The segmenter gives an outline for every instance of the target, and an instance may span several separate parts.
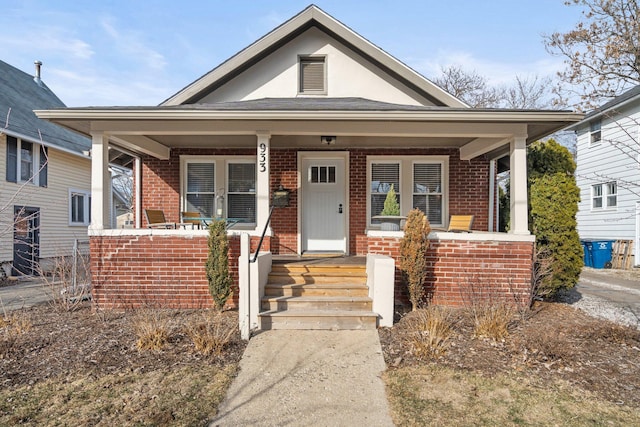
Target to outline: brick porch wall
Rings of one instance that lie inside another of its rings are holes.
[[[529,303],[534,244],[530,242],[451,240],[432,239],[430,243],[428,254],[428,275],[426,287],[429,301],[435,304],[456,306],[467,305],[481,301],[495,302],[500,301],[525,305]],[[368,249],[370,253],[391,256],[396,260],[396,269],[395,292],[396,304],[404,305],[409,303],[406,287],[403,282],[401,273],[398,268],[400,238],[384,237],[368,237]]]
[[[209,293],[205,267],[208,249],[206,236],[154,234],[154,235],[98,236],[90,237],[92,283],[92,298],[99,306],[106,309],[143,307],[164,308],[207,308],[213,306],[213,301]],[[226,304],[230,309],[238,306],[238,258],[240,251],[240,238],[232,235],[229,242],[229,265],[231,274],[234,280],[233,295]],[[252,251],[256,250],[259,238],[251,238]],[[263,243],[263,250],[269,250],[269,237]]]

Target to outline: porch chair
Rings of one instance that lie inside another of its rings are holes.
[[[448,228],[447,229],[441,228],[434,228],[432,229],[438,231],[457,232],[471,232],[471,228],[473,223],[474,217],[473,215],[451,215]]]
[[[191,224],[191,227],[194,228],[201,229],[204,224],[202,219],[200,219],[201,215],[199,212],[195,212],[183,211],[181,214],[182,222],[185,224]]]
[[[164,212],[161,210],[146,209],[144,210],[148,225],[148,228],[155,228],[176,229],[176,223],[167,222],[165,218]]]

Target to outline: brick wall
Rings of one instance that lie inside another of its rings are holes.
[[[502,301],[528,304],[531,288],[531,279],[533,252],[533,242],[525,242],[452,240],[435,240],[430,241],[428,256],[428,274],[426,288],[429,300],[434,304],[449,305],[467,305],[480,301]],[[368,237],[369,252],[394,257],[398,266],[400,239],[388,237]],[[395,294],[397,304],[405,304],[409,301],[400,271],[396,267]]]
[[[474,230],[488,230],[488,213],[489,161],[483,157],[468,161],[460,161],[458,149],[349,149],[350,208],[349,213],[349,253],[353,255],[363,255],[367,253],[368,243],[366,236],[367,201],[366,162],[367,156],[402,155],[449,155],[450,178],[449,213],[454,214],[474,215]],[[180,155],[255,155],[254,149],[173,149],[169,160],[161,160],[148,156],[142,157],[142,209],[163,209],[168,222],[180,222]],[[275,208],[272,218],[273,237],[271,243],[271,248],[274,254],[290,254],[299,252],[297,239],[298,231],[298,196],[297,192],[298,180],[297,149],[274,149],[270,151],[271,170],[270,187],[272,191],[280,185],[291,191],[289,208]],[[146,228],[146,218],[141,225]]]
[[[106,236],[91,236],[90,241],[92,281],[92,297],[99,306],[106,309],[117,308],[151,307],[174,308],[204,308],[213,306],[213,301],[209,293],[205,269],[208,248],[206,236],[170,235],[154,235]],[[238,299],[238,257],[241,249],[238,236],[231,236],[229,244],[229,264],[231,274],[234,280],[233,295],[227,303],[228,307],[237,307]],[[259,238],[251,238],[252,251],[256,249]],[[268,237],[265,245],[269,247]]]

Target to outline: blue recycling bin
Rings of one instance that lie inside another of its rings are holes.
[[[592,241],[588,240],[581,240],[583,251],[584,257],[583,255],[584,265],[586,267],[593,267],[592,256],[592,248],[593,246]]]
[[[594,240],[590,242],[592,246],[591,251],[592,267],[599,269],[607,268],[611,268],[612,248],[614,240]]]

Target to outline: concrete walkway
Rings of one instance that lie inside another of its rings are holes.
[[[261,333],[251,339],[240,363],[240,372],[228,391],[226,399],[219,408],[219,415],[209,426],[352,426],[356,425],[377,426],[393,426],[390,416],[383,382],[380,376],[385,367],[377,330],[355,331],[298,331],[276,330]]]
[[[30,307],[50,301],[52,297],[51,289],[50,291],[40,278],[25,278],[17,280],[15,283],[8,286],[0,287],[0,313],[5,311],[7,312]]]

